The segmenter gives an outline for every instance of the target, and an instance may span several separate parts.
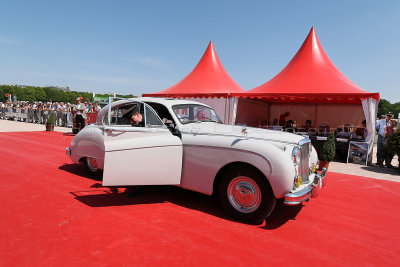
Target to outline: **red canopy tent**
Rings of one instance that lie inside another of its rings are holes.
[[[329,124],[331,128],[342,127],[345,123],[354,126],[361,126],[361,121],[366,119],[368,132],[367,142],[372,142],[378,101],[380,97],[379,93],[369,93],[360,88],[341,73],[333,64],[321,46],[313,26],[306,39],[294,57],[282,71],[269,81],[255,88],[244,93],[236,93],[232,95],[248,99],[256,99],[267,104],[267,112],[263,114],[267,120],[271,121],[287,111],[291,113],[287,119],[297,121],[299,126],[304,125],[306,120],[311,120],[316,128],[324,122]],[[251,110],[248,104],[243,106],[240,98],[238,102],[237,122],[244,123],[251,122],[258,114]]]
[[[315,32],[314,27],[312,27],[308,35],[300,49],[289,63],[282,71],[269,81],[243,94],[236,94],[234,95],[262,99],[268,102],[279,103],[295,102],[310,103],[353,103],[360,104],[362,99],[372,98],[379,101],[379,93],[369,93],[360,88],[341,73],[334,65],[326,54],[321,45]]]
[[[143,94],[144,97],[163,97],[184,98],[193,100],[207,104],[213,107],[226,123],[234,123],[236,114],[236,98],[231,98],[232,93],[244,93],[244,91],[229,75],[221,63],[217,55],[212,42],[210,42],[204,54],[194,69],[186,77],[176,84],[168,88],[158,92],[149,94]]]

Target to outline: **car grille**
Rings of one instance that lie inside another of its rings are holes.
[[[309,180],[310,169],[309,164],[310,159],[309,154],[309,142],[307,142],[300,145],[300,151],[301,151],[300,155],[299,174],[301,175],[303,182],[308,182]]]

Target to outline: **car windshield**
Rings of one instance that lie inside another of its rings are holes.
[[[184,104],[180,105],[174,105],[172,108],[177,117],[182,124],[193,123],[207,122],[211,122],[222,123],[222,122],[216,113],[213,109],[202,105],[196,104]]]

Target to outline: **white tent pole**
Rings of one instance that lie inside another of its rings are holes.
[[[230,124],[234,125],[236,123],[237,111],[239,98],[238,97],[234,97],[231,101],[232,102],[229,108],[229,113],[232,114],[231,120]]]
[[[375,132],[375,126],[377,114],[378,105],[379,101],[371,98],[369,98],[361,100],[365,117],[366,118],[367,128],[368,133],[365,141],[369,144],[368,153],[368,157],[369,163],[371,158],[369,154],[373,153],[374,138]]]

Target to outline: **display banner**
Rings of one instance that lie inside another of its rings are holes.
[[[109,97],[94,97],[93,103],[94,102],[101,102],[108,103],[108,101]]]
[[[349,148],[348,152],[347,163],[352,163],[356,164],[367,165],[369,143],[367,142],[362,142],[350,141],[349,144]]]

